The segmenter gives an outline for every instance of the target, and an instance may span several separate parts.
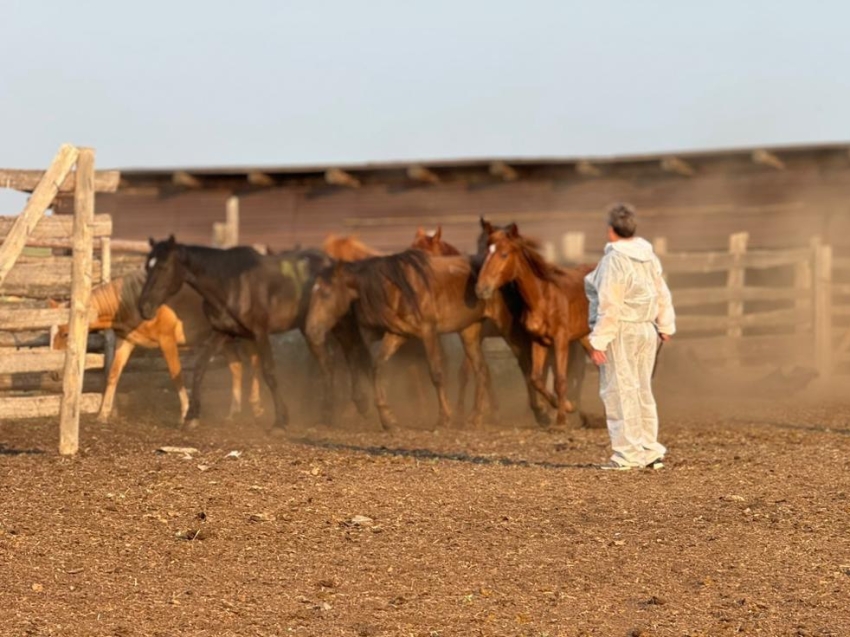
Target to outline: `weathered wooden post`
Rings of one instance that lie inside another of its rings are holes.
[[[63,396],[60,411],[60,454],[67,455],[76,453],[79,445],[79,424],[82,388],[88,331],[88,310],[91,292],[93,247],[92,226],[94,219],[94,149],[85,148],[79,150],[76,173],[75,194],[75,207],[73,229],[73,249],[71,303],[68,340],[63,377]]]
[[[78,149],[72,145],[64,144],[60,148],[53,161],[29,199],[23,211],[17,218],[7,236],[0,246],[0,287],[20,255],[27,239],[59,191],[60,186],[71,170],[78,157]]]
[[[105,284],[111,281],[111,256],[112,250],[110,237],[101,237],[101,282]],[[104,370],[105,378],[109,373],[114,359],[115,349],[115,334],[112,328],[104,331],[104,353],[105,357],[104,361]]]
[[[564,260],[570,263],[579,263],[583,261],[585,252],[585,232],[567,232],[562,237],[562,248]]]
[[[822,378],[828,377],[832,373],[833,359],[832,308],[832,247],[828,245],[820,245],[816,248],[815,271],[815,330],[816,358],[818,370]]]
[[[224,247],[233,247],[239,245],[239,237],[240,223],[239,214],[239,198],[236,196],[232,196],[227,199],[226,204],[225,238]]]
[[[744,314],[743,290],[745,281],[745,269],[744,258],[746,254],[749,235],[745,231],[731,235],[729,241],[729,251],[732,258],[727,279],[727,288],[729,292],[728,316],[729,322],[727,330],[727,335],[734,338],[742,337],[741,319]]]

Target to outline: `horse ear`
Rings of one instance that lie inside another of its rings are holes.
[[[483,218],[481,215],[479,219],[482,230],[487,234],[492,234],[494,230],[492,224],[488,221]]]
[[[169,245],[172,246],[176,243],[176,240],[174,234],[170,234],[168,240]]]
[[[149,237],[149,244],[151,248],[155,247],[156,243],[155,239],[153,237]]]
[[[516,223],[512,223],[507,226],[506,231],[507,236],[513,239],[515,239],[519,237],[518,227]]]
[[[438,242],[441,238],[442,230],[441,225],[438,225],[433,235],[433,239]]]
[[[416,231],[415,239],[418,240],[423,238],[426,236],[426,232],[422,226],[419,226]]]
[[[51,298],[49,299],[48,300],[48,304],[51,309],[58,309],[61,307],[59,302]]]

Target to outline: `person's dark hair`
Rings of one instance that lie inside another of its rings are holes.
[[[614,231],[617,236],[621,238],[630,238],[634,236],[637,228],[636,211],[630,204],[621,203],[613,206],[608,213],[608,224]]]

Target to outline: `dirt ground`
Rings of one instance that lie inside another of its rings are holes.
[[[78,457],[58,457],[56,422],[2,423],[0,436],[0,635],[145,635],[486,636],[850,635],[850,402],[821,401],[718,403],[712,409],[666,400],[661,433],[670,450],[666,470],[605,473],[591,466],[608,458],[605,429],[540,430],[522,418],[474,431],[455,429],[431,431],[417,423],[385,434],[371,421],[328,427],[294,424],[283,434],[270,434],[263,423],[223,423],[211,417],[196,431],[175,429],[173,395],[136,401],[111,426],[84,420]],[[163,444],[198,448],[191,456],[155,453]]]

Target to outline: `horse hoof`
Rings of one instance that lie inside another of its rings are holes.
[[[466,420],[467,426],[474,428],[481,428],[483,425],[483,416],[479,415],[472,415]]]
[[[352,399],[356,408],[358,413],[362,416],[367,415],[369,410],[369,400],[364,396],[359,396]]]
[[[192,418],[185,421],[185,428],[188,429],[195,429],[199,427],[200,426],[200,422],[199,418]]]
[[[101,424],[108,424],[109,420],[109,414],[100,413],[97,417],[97,422]]]
[[[534,414],[537,424],[543,427],[549,427],[551,424],[551,418],[547,412],[543,410],[538,410],[534,412]]]

